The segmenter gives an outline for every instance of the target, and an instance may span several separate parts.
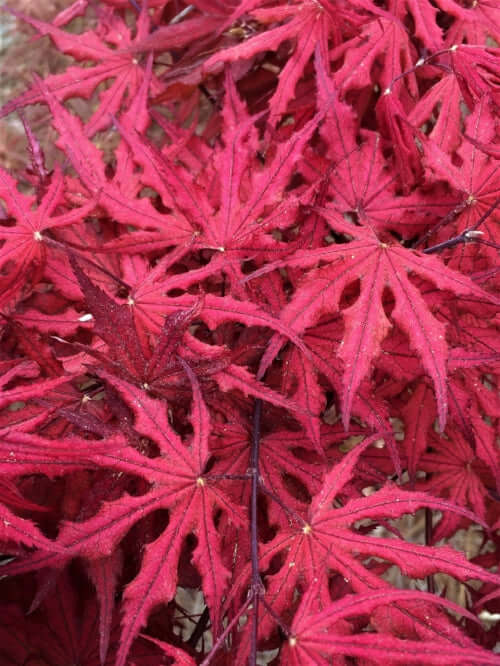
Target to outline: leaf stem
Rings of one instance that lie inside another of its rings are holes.
[[[86,250],[85,249],[66,242],[61,242],[50,237],[44,236],[44,242],[48,245],[59,249],[67,253],[67,255],[72,254],[74,255],[94,268],[104,274],[115,282],[130,291],[131,286],[120,278],[115,275],[103,266],[100,265],[78,251],[80,249]]]
[[[263,483],[259,483],[260,490],[283,509],[283,511],[293,517],[298,522],[302,525],[306,525],[306,520],[295,511],[287,506],[280,498],[264,486]]]
[[[252,598],[253,597],[249,596],[238,612],[228,625],[222,634],[221,634],[216,642],[207,656],[203,661],[200,666],[208,666],[212,659],[236,624],[252,602]]]
[[[262,603],[264,607],[271,616],[275,620],[276,624],[280,627],[287,638],[292,634],[290,629],[283,621],[266,600],[262,597]]]

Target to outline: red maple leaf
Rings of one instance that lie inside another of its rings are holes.
[[[446,342],[444,325],[433,316],[432,311],[409,278],[412,273],[458,295],[471,295],[488,302],[496,302],[495,297],[484,291],[463,275],[445,267],[433,258],[393,245],[382,244],[373,233],[348,223],[333,213],[325,210],[324,215],[333,229],[357,239],[347,243],[310,251],[299,251],[281,264],[305,267],[324,261],[330,262],[325,268],[316,269],[308,275],[282,314],[283,321],[296,330],[303,331],[317,321],[320,315],[338,310],[343,290],[357,280],[361,282],[359,295],[354,304],[343,310],[345,329],[338,356],[345,362],[343,419],[348,424],[353,397],[362,380],[369,371],[371,362],[381,353],[380,345],[392,325],[382,306],[382,296],[387,285],[395,298],[395,306],[391,318],[406,334],[434,383],[441,428],[445,426],[448,400],[446,385],[448,347]],[[279,264],[268,264],[265,271],[270,270]]]
[[[4,242],[0,250],[0,271],[8,271],[11,284],[24,279],[31,266],[37,267],[32,281],[37,282],[44,269],[46,250],[44,232],[80,222],[94,207],[92,200],[83,206],[54,215],[55,210],[66,203],[64,199],[63,174],[57,167],[52,176],[50,185],[36,209],[32,209],[37,197],[19,193],[17,181],[5,171],[0,170],[0,197],[6,202],[6,213],[16,220],[14,226],[0,226],[0,237]]]
[[[60,101],[73,97],[90,97],[97,87],[110,79],[114,79],[113,83],[100,93],[100,102],[98,108],[86,124],[85,130],[88,137],[109,126],[113,116],[120,110],[124,101],[134,99],[143,81],[144,72],[137,46],[148,35],[150,24],[148,12],[145,5],[136,24],[136,34],[133,38],[127,24],[115,14],[110,14],[101,21],[99,33],[91,29],[81,34],[71,34],[51,24],[36,20],[18,12],[12,12],[19,18],[28,23],[42,35],[49,35],[60,51],[80,61],[91,61],[96,64],[90,67],[70,67],[62,74],[51,75],[43,81],[48,90]],[[0,111],[0,117],[28,105],[45,101],[39,86],[36,82],[32,88],[8,103]],[[151,83],[151,88],[154,94],[159,94],[163,88],[155,76]]]

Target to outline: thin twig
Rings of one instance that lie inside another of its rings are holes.
[[[500,195],[488,209],[476,222],[472,227],[465,230],[460,234],[441,243],[435,245],[423,250],[423,254],[432,254],[440,251],[444,249],[452,247],[462,243],[477,241],[480,233],[478,229],[490,216],[500,204]]]
[[[253,597],[249,596],[243,605],[235,616],[228,625],[224,631],[220,636],[212,648],[210,652],[200,665],[201,666],[208,666],[210,662],[236,624],[252,602],[252,598]]]
[[[425,509],[425,543],[427,546],[431,545],[432,541],[433,524],[432,523],[432,510],[427,507]],[[431,574],[427,576],[427,589],[430,594],[435,594],[435,583],[434,576]]]
[[[258,508],[257,504],[259,485],[259,457],[261,424],[262,402],[259,398],[255,402],[254,412],[252,446],[250,460],[251,490],[251,558],[252,572],[250,596],[253,606],[251,636],[251,643],[249,659],[249,666],[256,666],[257,660],[257,645],[259,610],[259,605],[260,597],[263,591],[263,586],[259,572],[258,541]]]

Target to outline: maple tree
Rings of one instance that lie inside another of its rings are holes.
[[[77,0],[48,22],[31,17],[15,6],[4,8],[74,62],[42,79],[35,74],[30,88],[0,108],[1,122],[18,113],[27,137],[27,164],[15,174],[0,167],[0,450],[1,658],[5,664],[155,665],[500,664],[500,519],[499,374],[500,10],[488,0],[322,0],[266,1]],[[43,105],[55,144],[42,146],[30,124],[30,109]]]

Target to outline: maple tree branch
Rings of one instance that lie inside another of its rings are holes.
[[[425,249],[423,252],[425,254],[433,254],[441,251],[455,246],[466,242],[471,240],[466,237],[467,230],[465,232],[447,240]]]
[[[423,250],[423,254],[433,254],[442,250],[453,247],[462,243],[478,242],[482,242],[479,237],[479,235],[484,233],[473,228],[471,229],[467,229],[459,235],[430,247]]]
[[[456,245],[473,241],[486,242],[478,239],[482,232],[478,231],[479,227],[483,224],[498,207],[500,204],[500,196],[498,196],[488,209],[484,212],[473,226],[465,230],[461,233],[448,240],[430,247],[423,250],[423,254],[431,254]],[[433,229],[433,231],[442,226],[446,220],[447,222],[450,215],[454,216],[462,211],[464,207],[457,206],[453,211],[442,220],[438,227]],[[414,247],[420,243],[419,241]]]
[[[177,14],[169,21],[169,25],[173,25],[177,23],[178,23],[190,13],[191,13],[194,8],[194,5],[190,4],[191,5],[188,5]]]
[[[258,543],[258,527],[257,516],[258,508],[257,504],[259,485],[259,458],[261,425],[262,403],[261,399],[256,399],[254,409],[252,444],[250,460],[251,490],[251,563],[252,569],[251,586],[249,597],[252,601],[253,607],[251,637],[251,645],[249,659],[249,666],[256,666],[259,605],[260,597],[263,591],[263,586],[259,572]]]
[[[435,225],[430,229],[419,239],[410,246],[415,249],[422,245],[434,234],[440,229],[456,218],[467,206],[466,202],[461,202]]]
[[[421,67],[430,63],[431,60],[442,55],[448,54],[451,50],[450,48],[446,48],[437,51],[427,56],[422,57],[416,62],[414,66],[394,77],[388,87],[389,90],[391,90],[395,83],[401,80],[410,74],[414,73]],[[446,66],[436,62],[433,66],[448,70]]]
[[[432,520],[432,510],[426,506],[425,511],[425,545],[431,545],[432,541],[432,533],[433,529]],[[430,594],[435,594],[435,585],[434,576],[431,574],[427,576],[427,589]]]

